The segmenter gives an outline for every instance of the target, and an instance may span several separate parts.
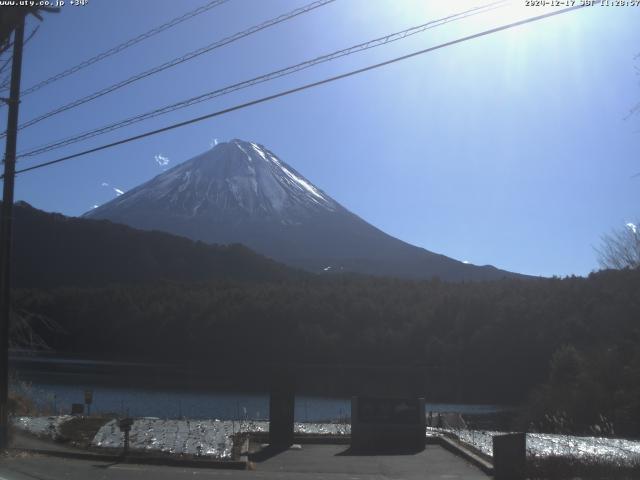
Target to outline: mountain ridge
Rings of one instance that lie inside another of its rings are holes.
[[[17,202],[14,207],[13,278],[15,288],[97,287],[115,284],[131,284],[163,281],[182,282],[205,282],[213,280],[246,281],[276,281],[306,278],[311,274],[287,267],[237,244],[223,246],[206,244],[164,232],[139,230],[105,220],[95,220],[71,217],[39,210],[24,202]]]
[[[283,263],[317,273],[339,271],[410,278],[440,278],[444,280],[490,280],[521,275],[488,266],[467,264],[407,243],[384,232],[348,210],[267,148],[257,143],[235,139],[223,143],[157,176],[107,203],[84,214],[88,218],[105,219],[143,229],[164,231],[209,243],[223,244],[240,243],[259,253]]]

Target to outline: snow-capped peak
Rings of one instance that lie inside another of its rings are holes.
[[[494,268],[468,265],[408,244],[386,234],[344,208],[283,160],[259,143],[235,140],[215,145],[211,149],[160,174],[151,180],[86,213],[85,217],[106,219],[143,229],[164,231],[206,242],[224,244],[241,243],[271,258],[316,272],[340,272],[349,271],[414,278],[429,278],[435,275],[443,279],[487,279],[500,278],[507,273]]]
[[[324,194],[310,182],[288,165],[279,159],[270,151],[261,145],[253,142],[247,142],[237,139],[233,139],[230,143],[238,148],[246,158],[247,162],[254,164],[249,170],[253,175],[257,175],[255,168],[261,168],[266,167],[278,181],[279,184],[288,190],[295,189],[293,195],[300,197],[300,193],[308,198],[307,199],[330,210],[335,210],[335,202]],[[276,201],[273,205],[282,206],[280,201]],[[261,161],[262,165],[256,165],[255,164]],[[258,187],[262,186],[267,187],[267,185],[262,185],[258,184]],[[265,188],[268,192],[271,189]]]
[[[114,207],[122,208],[141,201],[154,203],[156,208],[161,208],[183,216],[211,216],[218,220],[226,211],[236,219],[239,212],[243,215],[276,217],[284,224],[296,224],[318,210],[334,212],[339,205],[311,183],[292,167],[281,160],[265,147],[257,143],[234,139],[229,142],[219,143],[211,149],[159,175],[150,181],[117,198],[117,202],[111,202],[88,213],[87,216],[100,215]]]

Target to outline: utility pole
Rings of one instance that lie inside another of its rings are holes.
[[[8,101],[8,115],[4,162],[3,189],[3,198],[0,229],[0,264],[2,268],[0,282],[0,450],[6,449],[8,445],[9,422],[8,413],[8,400],[9,378],[8,374],[9,354],[9,341],[11,302],[11,251],[15,169],[20,91],[21,70],[24,35],[25,14],[20,16],[14,31],[14,40],[11,76],[10,95]]]

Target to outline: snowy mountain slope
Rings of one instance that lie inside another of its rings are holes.
[[[161,230],[210,243],[242,243],[258,252],[288,264],[319,272],[346,271],[414,278],[429,278],[435,276],[450,280],[470,280],[491,279],[515,275],[489,266],[481,267],[466,264],[406,243],[388,235],[347,210],[293,168],[262,145],[233,139],[216,147],[159,175],[147,182],[103,205],[86,213],[85,217],[105,219],[148,230]]]

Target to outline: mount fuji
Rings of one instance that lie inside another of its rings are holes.
[[[320,273],[345,271],[410,278],[439,278],[452,281],[475,280],[488,280],[519,275],[489,266],[474,266],[412,245],[390,236],[349,211],[262,145],[235,139],[217,146],[163,173],[107,203],[84,214],[86,218],[105,219],[145,230],[160,230],[208,243],[224,244],[241,243],[258,252],[289,265]]]

